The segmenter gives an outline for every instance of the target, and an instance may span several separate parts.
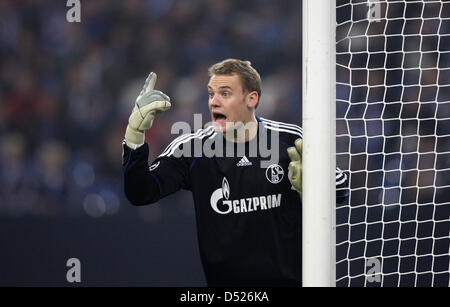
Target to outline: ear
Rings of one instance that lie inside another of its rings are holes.
[[[259,98],[259,96],[257,92],[255,91],[248,93],[247,96],[246,103],[248,108],[255,108],[256,104],[257,105]]]

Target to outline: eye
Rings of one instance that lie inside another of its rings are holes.
[[[227,97],[231,94],[228,92],[224,92],[223,91],[222,96]]]
[[[212,92],[208,92],[209,99],[210,97],[211,99],[214,95],[214,93]]]

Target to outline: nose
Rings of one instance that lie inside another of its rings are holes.
[[[211,107],[219,107],[221,105],[220,102],[219,95],[214,94],[213,96],[209,98],[209,103]]]

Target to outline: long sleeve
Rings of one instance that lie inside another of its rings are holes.
[[[149,166],[148,161],[149,149],[147,143],[135,150],[131,149],[123,142],[123,175],[125,195],[133,205],[144,205],[154,203],[160,199],[177,191],[182,188],[189,189],[188,176],[188,168],[184,159],[171,157],[161,157],[157,159]]]

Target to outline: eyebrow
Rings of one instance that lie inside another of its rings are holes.
[[[224,89],[228,89],[232,90],[233,89],[229,86],[223,86],[219,87],[219,90]],[[213,88],[209,85],[208,84],[208,89],[212,89]]]

